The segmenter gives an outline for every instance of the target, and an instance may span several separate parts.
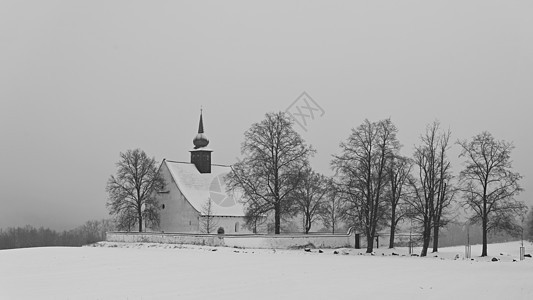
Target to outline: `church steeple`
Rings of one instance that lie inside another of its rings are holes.
[[[201,111],[199,125],[198,133],[204,133],[203,124],[203,120],[202,116],[203,110],[202,108]]]
[[[212,150],[205,148],[209,143],[209,140],[204,132],[203,119],[203,112],[201,108],[200,120],[199,123],[198,133],[193,140],[194,148],[191,152],[191,162],[196,166],[197,170],[201,173],[211,173],[211,154]]]
[[[194,148],[197,149],[205,147],[209,144],[209,140],[205,134],[204,135],[203,117],[203,113],[201,109],[198,133],[194,139],[193,140]]]

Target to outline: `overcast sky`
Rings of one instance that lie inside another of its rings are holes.
[[[531,131],[533,127],[533,1],[262,1],[14,1],[2,0],[0,9],[0,227],[30,225],[64,229],[72,228],[88,220],[107,218],[105,185],[123,151],[139,147],[160,161],[164,158],[189,162],[189,151],[197,130],[200,106],[204,107],[204,123],[215,163],[232,164],[239,155],[244,132],[251,124],[262,120],[266,112],[284,110],[305,90],[326,113],[310,121],[305,129],[296,128],[318,151],[311,164],[320,172],[330,174],[331,155],[338,152],[338,143],[366,118],[372,121],[390,117],[398,128],[404,154],[408,156],[428,123],[438,119],[444,128],[451,128],[453,140],[469,138],[487,129],[497,138],[514,142],[514,169],[524,175],[522,186],[527,190],[519,197],[531,204],[533,169]],[[462,169],[456,146],[452,151],[455,173]]]

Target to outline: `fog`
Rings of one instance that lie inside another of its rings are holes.
[[[311,163],[316,170],[330,176],[331,155],[338,152],[338,144],[366,118],[372,121],[390,117],[398,128],[404,155],[409,155],[426,125],[438,118],[445,129],[451,128],[453,140],[469,138],[487,129],[497,138],[513,142],[516,147],[513,153],[514,169],[524,175],[522,199],[531,202],[533,167],[530,151],[533,145],[529,130],[533,127],[531,115],[533,88],[533,3],[529,1],[480,1],[420,1],[271,1],[260,3],[245,1],[1,1],[0,9],[0,228],[27,224],[62,229],[72,228],[88,220],[107,218],[105,185],[123,151],[139,147],[159,161],[164,158],[189,162],[189,152],[197,129],[200,107],[203,106],[205,131],[213,151],[213,163],[232,164],[239,155],[244,131],[271,111],[285,110],[305,91],[325,111],[301,127],[295,127],[317,151]],[[461,169],[457,145],[451,152],[456,175]]]

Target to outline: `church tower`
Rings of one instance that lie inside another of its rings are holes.
[[[194,139],[193,138],[194,149],[190,151],[191,153],[191,161],[196,167],[200,173],[211,173],[211,152],[213,151],[205,147],[210,143],[208,139],[204,133],[202,113],[202,109],[201,111],[199,125],[198,133]]]

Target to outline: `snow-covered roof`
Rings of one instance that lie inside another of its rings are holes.
[[[211,173],[200,173],[193,163],[179,162],[164,160],[173,178],[179,189],[192,206],[203,215],[206,213],[204,208],[210,197],[212,201],[212,210],[211,214],[217,216],[244,216],[244,207],[240,200],[239,196],[232,194],[226,192],[225,175],[232,171],[230,166],[211,164]]]

